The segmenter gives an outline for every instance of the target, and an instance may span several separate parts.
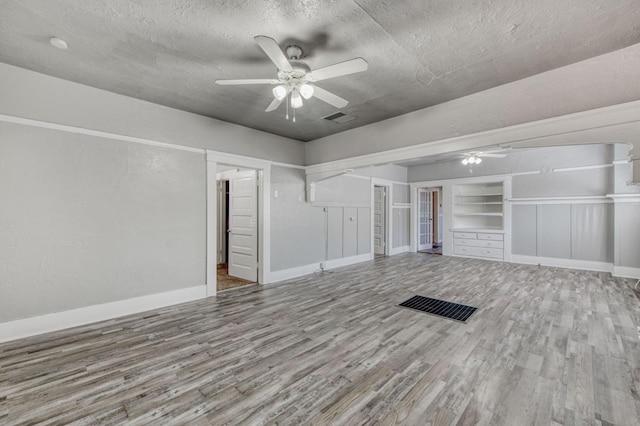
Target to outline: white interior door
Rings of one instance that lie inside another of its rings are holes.
[[[386,212],[385,205],[386,187],[376,186],[374,188],[374,254],[385,254],[385,249],[386,243],[385,239],[386,231],[385,227],[386,221]]]
[[[432,217],[433,209],[432,202],[433,198],[430,190],[426,189],[419,189],[419,200],[418,223],[418,250],[425,250],[433,248],[433,240]]]
[[[257,245],[257,221],[258,217],[257,206],[257,191],[256,170],[237,172],[230,178],[229,199],[229,249],[228,274],[232,276],[252,281],[257,281],[258,260]]]

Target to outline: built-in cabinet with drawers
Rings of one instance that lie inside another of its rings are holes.
[[[453,186],[453,226],[451,230],[453,235],[453,255],[504,260],[505,218],[504,202],[504,181],[493,182],[459,184]]]

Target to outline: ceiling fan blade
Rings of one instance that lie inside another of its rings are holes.
[[[272,85],[280,83],[277,79],[231,79],[229,80],[216,80],[215,83],[219,85],[241,85],[270,84]]]
[[[507,157],[506,156],[506,154],[502,154],[486,153],[481,153],[477,155],[481,157],[501,158]]]
[[[275,40],[269,37],[260,35],[253,38],[259,45],[276,66],[279,70],[286,71],[292,71],[293,69],[287,58]]]
[[[312,81],[319,81],[365,71],[368,69],[368,65],[367,61],[360,57],[329,66],[313,70],[310,74]]]
[[[279,107],[282,102],[282,100],[274,99],[269,105],[266,109],[265,112],[270,112],[275,110]]]
[[[345,107],[348,103],[348,101],[334,94],[319,87],[314,86],[314,91],[313,96],[337,108],[341,108]]]

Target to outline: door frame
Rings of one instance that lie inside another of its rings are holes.
[[[370,239],[370,250],[371,256],[375,256],[374,234],[375,230],[375,225],[374,221],[375,213],[375,186],[385,187],[385,193],[386,197],[384,205],[385,213],[385,245],[384,256],[390,256],[392,232],[391,227],[392,227],[391,206],[393,193],[392,192],[393,182],[387,180],[376,178],[371,178],[371,209],[370,220],[371,224]]]
[[[418,188],[418,211],[417,234],[417,250],[433,249],[433,198],[432,196],[433,190],[429,188]],[[428,228],[427,235],[429,235],[430,244],[427,244],[431,247],[422,248],[420,242],[420,238],[422,234],[420,229],[421,221],[420,223],[421,215],[421,202],[420,195],[424,192],[429,199],[429,202],[426,204],[431,207],[427,215],[432,218],[427,222]]]
[[[374,195],[372,200],[373,202],[373,216],[373,232],[372,236],[373,242],[373,255],[379,254],[375,252],[376,247],[375,242],[375,216],[376,212],[375,205],[376,201],[375,198],[375,194],[376,188],[381,188],[383,192],[382,213],[382,217],[383,221],[382,225],[383,233],[382,231],[383,247],[383,255],[388,255],[387,249],[389,244],[387,240],[388,231],[387,233],[388,220],[387,215],[388,217],[387,207],[386,205],[388,197],[388,187],[383,185],[373,185],[373,191]]]
[[[439,225],[440,220],[438,219],[438,215],[441,215],[441,210],[438,204],[441,204],[442,191],[442,187],[417,187],[417,200],[416,233],[416,250],[420,250],[420,193],[425,191],[430,199],[431,212],[430,210],[431,220],[429,225],[431,240],[431,248],[440,242],[441,236],[438,232],[434,232],[434,228]],[[437,194],[437,199],[435,204],[433,195],[433,193]],[[438,238],[434,239],[437,233]]]
[[[216,295],[217,273],[218,204],[217,199],[217,167],[218,163],[231,165],[256,170],[258,178],[258,283],[262,284],[269,282],[270,262],[271,257],[270,250],[271,245],[270,240],[271,233],[270,218],[270,199],[271,167],[271,161],[214,151],[206,149],[207,195],[206,221],[207,225],[206,270],[207,297]]]

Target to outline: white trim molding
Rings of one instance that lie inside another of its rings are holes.
[[[343,169],[389,164],[421,157],[460,151],[466,151],[491,146],[512,147],[537,147],[595,143],[611,143],[615,142],[626,143],[633,146],[630,142],[637,139],[637,130],[640,123],[640,100],[624,103],[505,127],[444,139],[437,140],[395,149],[361,155],[307,166],[307,173],[317,173]],[[617,138],[612,141],[610,135],[615,131]]]
[[[91,306],[29,318],[0,323],[0,342],[4,342],[50,332],[107,320],[169,306],[206,298],[206,285],[202,285],[193,287],[161,293],[143,296]]]
[[[80,127],[24,118],[2,114],[0,114],[0,121],[5,122],[55,130],[70,133],[81,134],[115,140],[162,147],[167,148],[204,154],[205,149],[180,145],[143,138],[124,135],[114,133],[95,130]]]
[[[323,262],[319,262],[298,267],[271,272],[269,279],[270,279],[269,283],[276,283],[287,280],[292,279],[322,271],[320,264],[324,262],[324,269],[327,270],[352,265],[363,262],[368,261],[373,259],[373,255],[369,253],[337,259],[330,260]]]
[[[625,278],[640,279],[640,268],[627,267],[621,266],[613,266],[613,275],[617,277]]]
[[[411,250],[411,246],[409,245],[405,246],[403,246],[394,248],[390,248],[389,254],[390,256],[402,253],[410,252]]]
[[[537,204],[609,204],[614,202],[607,196],[567,196],[565,197],[544,197],[522,198],[512,198],[505,200],[515,205]]]
[[[606,194],[608,195],[605,197],[611,198],[616,203],[636,203],[640,202],[640,193],[628,193],[622,194],[618,193],[620,194]]]
[[[552,172],[565,172],[578,171],[587,170],[598,169],[609,168],[614,167],[612,163],[608,164],[594,165],[581,166],[562,168],[556,168],[552,169]]]
[[[592,261],[571,259],[567,259],[543,257],[531,256],[512,254],[511,261],[513,263],[536,265],[582,270],[605,272],[613,272],[613,267],[612,263]]]
[[[370,192],[370,251],[372,255],[375,253],[375,243],[374,239],[375,231],[375,186],[385,187],[385,197],[386,197],[384,205],[385,211],[385,238],[384,255],[387,256],[391,255],[390,251],[391,243],[393,236],[393,213],[392,215],[393,185],[394,181],[373,177],[369,179],[371,180]]]
[[[270,206],[271,200],[271,161],[214,151],[206,150],[207,168],[207,255],[206,259],[207,295],[212,296],[216,294],[217,280],[217,170],[217,164],[232,165],[258,170],[258,272],[258,282],[262,284],[270,282],[271,240],[271,210]]]

